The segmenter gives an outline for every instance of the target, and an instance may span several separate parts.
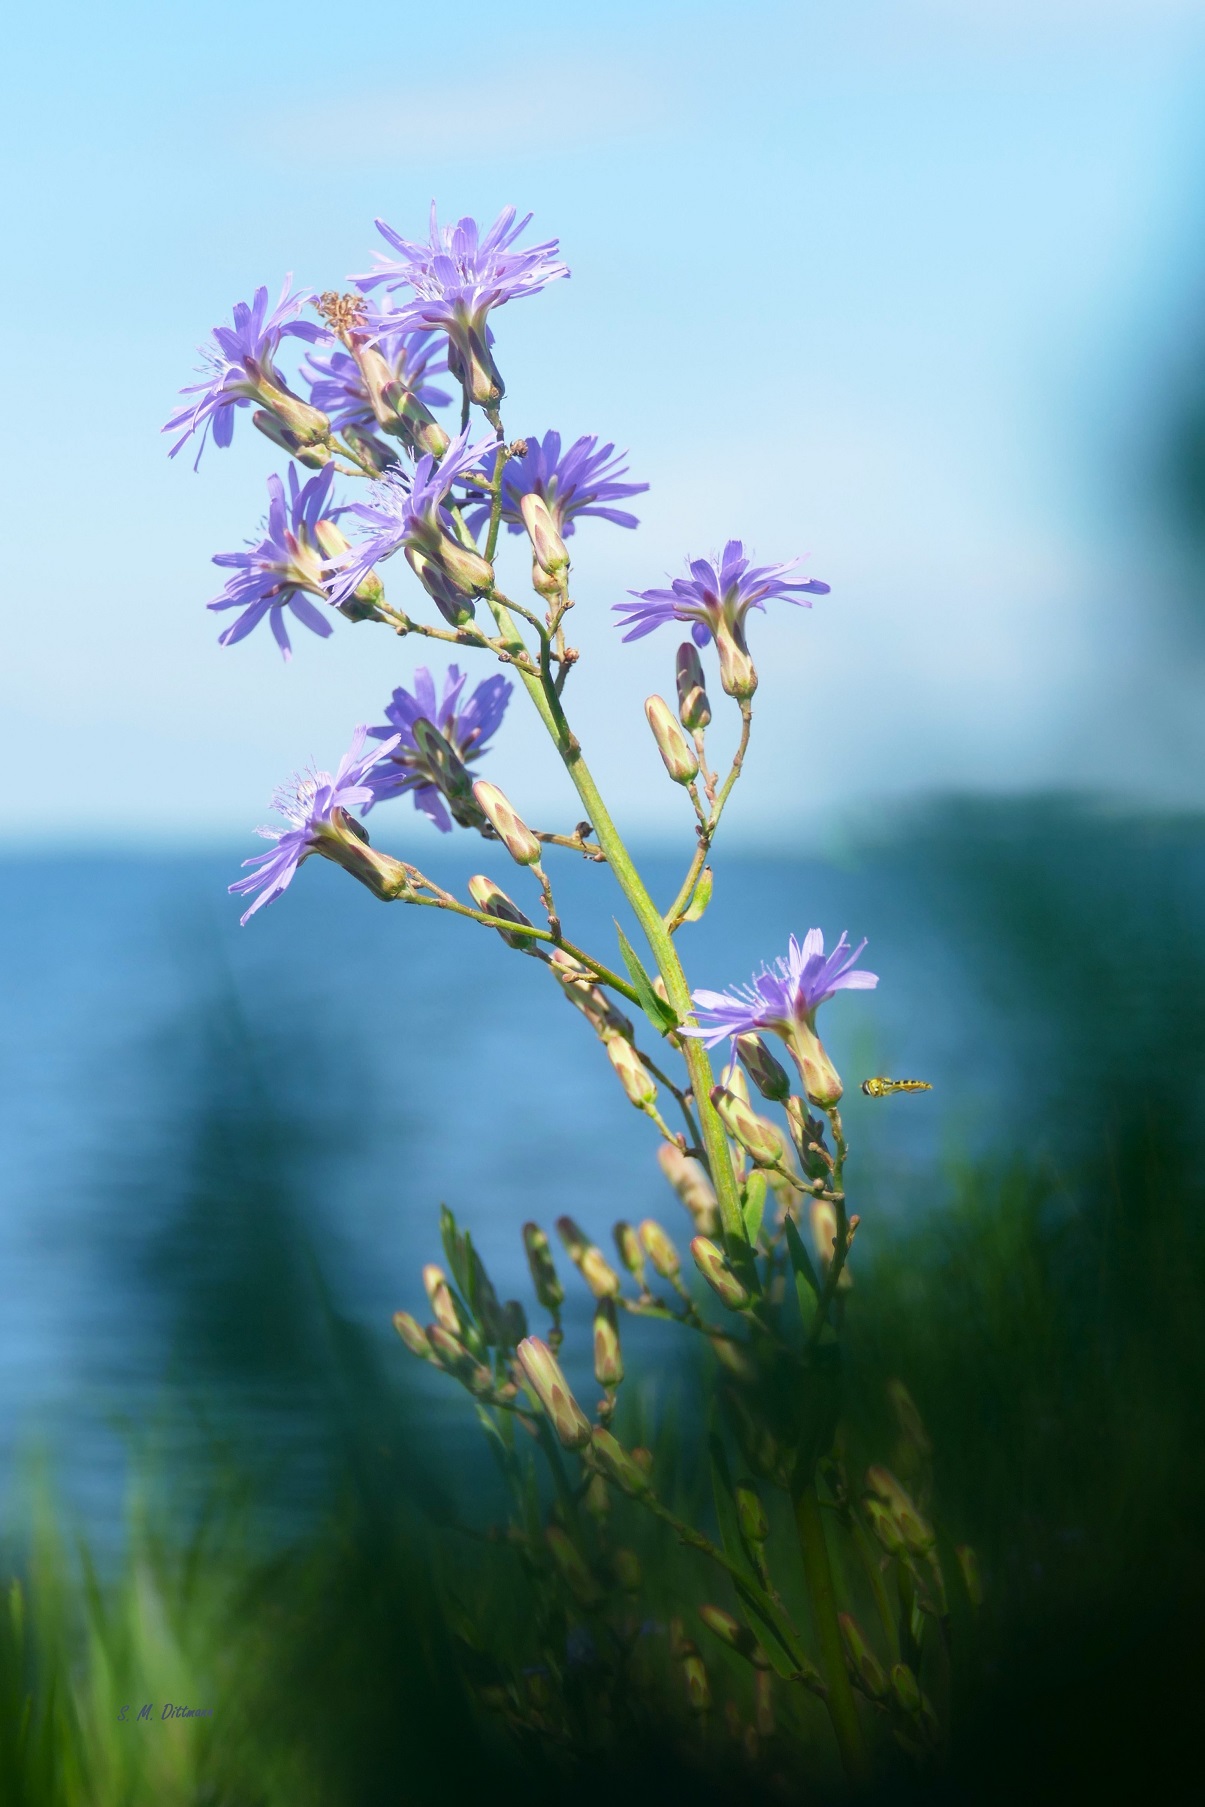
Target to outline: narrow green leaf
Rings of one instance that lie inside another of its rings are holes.
[[[683,918],[685,923],[694,923],[701,919],[710,903],[713,892],[713,872],[711,866],[704,866],[697,882],[688,908]]]
[[[801,1317],[805,1331],[810,1331],[817,1310],[821,1286],[813,1264],[803,1243],[793,1219],[788,1215],[785,1221],[786,1239],[794,1276],[796,1294]]]
[[[471,1291],[470,1268],[466,1247],[466,1239],[458,1230],[454,1216],[446,1204],[440,1204],[440,1231],[442,1244],[456,1285],[464,1297],[468,1299]]]
[[[786,1614],[766,1593],[756,1575],[755,1566],[740,1527],[740,1519],[726,1453],[718,1433],[713,1430],[708,1439],[714,1494],[722,1544],[726,1555],[743,1572],[733,1579],[769,1658],[778,1673],[788,1679],[811,1667],[804,1654],[798,1637]]]
[[[767,1192],[767,1184],[765,1172],[756,1168],[750,1175],[744,1186],[742,1197],[742,1213],[750,1247],[756,1248],[762,1222]]]
[[[751,1557],[740,1527],[740,1519],[726,1453],[718,1433],[713,1431],[708,1438],[714,1497],[722,1544],[726,1554],[753,1578],[755,1572]]]
[[[616,925],[621,955],[645,1014],[659,1034],[664,1035],[668,1030],[677,1026],[677,1016],[669,1004],[658,995],[647,972],[617,921]]]

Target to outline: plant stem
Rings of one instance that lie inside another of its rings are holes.
[[[571,731],[554,686],[531,672],[515,658],[515,667],[563,761],[614,874],[645,935],[666,988],[669,1003],[682,1021],[691,1011],[690,990],[670,933],[636,868],[598,790],[575,735]],[[723,1128],[710,1098],[713,1076],[708,1056],[698,1039],[684,1037],[682,1050],[699,1116],[700,1128],[725,1234],[741,1243],[747,1242],[735,1179]],[[486,599],[511,656],[527,653],[503,598],[496,593]]]
[[[846,1667],[844,1649],[838,1618],[832,1570],[814,1481],[810,1478],[792,1491],[794,1513],[815,1631],[819,1643],[824,1678],[828,1686],[827,1705],[847,1779],[856,1788],[864,1787],[871,1779],[855,1702]]]

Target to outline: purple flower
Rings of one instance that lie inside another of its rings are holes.
[[[214,327],[211,341],[199,349],[205,362],[203,382],[185,387],[180,394],[198,397],[174,412],[162,430],[169,433],[184,429],[168,455],[174,457],[193,433],[203,428],[197,465],[211,424],[215,444],[224,448],[232,442],[235,409],[256,401],[276,412],[278,400],[284,399],[286,417],[291,413],[288,403],[305,408],[288,390],[275,367],[274,358],[283,338],[293,336],[315,343],[327,336],[323,327],[294,318],[311,298],[310,292],[290,293],[292,276],[287,277],[277,305],[269,313],[267,288],[258,288],[250,305],[242,301],[234,306],[232,325]]]
[[[607,504],[647,491],[649,484],[618,482],[628,468],[620,462],[626,454],[615,455],[612,443],[599,448],[597,437],[581,437],[561,455],[561,434],[551,430],[541,440],[529,440],[527,454],[506,464],[502,488],[502,519],[513,534],[526,531],[519,505],[523,495],[535,493],[544,500],[563,539],[573,534],[575,516],[598,516],[628,529],[638,526],[638,517]],[[475,533],[489,516],[489,507],[477,506],[466,516]]]
[[[486,232],[471,217],[441,228],[432,201],[429,240],[422,244],[405,239],[380,218],[374,224],[398,257],[377,254],[377,269],[354,279],[366,293],[382,283],[390,293],[408,287],[414,296],[397,308],[397,320],[409,327],[439,328],[449,335],[449,367],[479,404],[493,405],[504,391],[489,349],[486,320],[491,309],[512,300],[537,293],[551,281],[570,275],[567,266],[554,258],[559,242],[554,239],[516,251],[514,244],[531,220],[530,213],[515,225],[515,208],[506,207]]]
[[[792,935],[786,959],[778,958],[773,969],[764,966],[748,986],[737,986],[725,994],[697,989],[692,995],[698,1017],[713,1019],[679,1031],[712,1047],[725,1038],[769,1030],[783,1039],[799,1070],[804,1091],[811,1102],[827,1110],[837,1104],[843,1093],[842,1083],[815,1031],[815,1015],[820,1005],[841,989],[870,989],[877,986],[878,976],[854,967],[867,942],[851,950],[843,932],[831,955],[825,956],[822,930],[810,929],[801,946]]]
[[[319,525],[339,510],[326,513],[335,467],[331,464],[300,486],[295,467],[288,467],[288,502],[282,480],[274,474],[267,479],[270,502],[266,536],[251,550],[214,555],[213,563],[236,571],[220,595],[206,606],[215,611],[238,609],[242,611],[218,638],[222,646],[234,644],[249,634],[266,615],[270,618],[272,632],[286,661],[292,654],[284,613],[287,607],[305,626],[322,637],[329,637],[333,630],[325,614],[310,602],[306,593],[325,599],[324,574],[330,563],[319,542]]]
[[[613,605],[624,618],[624,641],[636,640],[664,625],[676,622],[691,623],[693,637],[700,647],[713,637],[720,655],[722,681],[728,693],[744,698],[752,694],[757,682],[745,641],[745,620],[750,608],[764,609],[766,599],[782,597],[809,607],[808,594],[828,594],[830,586],[819,580],[787,581],[787,574],[799,567],[800,559],[763,567],[751,566],[740,540],[729,540],[718,563],[702,559],[688,560],[689,577],[672,580],[671,588],[629,593],[635,599]]]
[[[329,350],[308,354],[303,363],[313,406],[328,415],[337,429],[355,428],[372,434],[378,430],[378,423],[363,375],[354,355],[334,340]],[[429,382],[428,377],[447,369],[446,356],[433,331],[383,330],[376,345],[389,367],[394,381],[427,409],[447,404],[451,398],[447,392]]]
[[[453,537],[451,519],[443,506],[453,485],[465,471],[479,466],[482,455],[497,443],[491,435],[469,448],[467,427],[438,461],[429,453],[419,459],[412,476],[396,465],[372,485],[369,502],[350,505],[349,511],[368,523],[369,531],[344,557],[327,587],[330,600],[338,605],[355,591],[375,565],[404,548],[410,563],[444,612],[465,613],[462,599],[467,593],[489,587],[493,573],[487,562]]]
[[[724,1039],[767,1029],[785,1037],[794,1024],[810,1022],[819,1006],[841,989],[874,989],[879,976],[854,967],[867,941],[851,950],[844,931],[832,953],[825,957],[823,932],[818,928],[809,930],[801,945],[792,935],[786,959],[777,958],[773,969],[764,966],[747,986],[734,986],[729,993],[696,990],[692,995],[700,1016],[710,1016],[714,1021],[698,1028],[686,1027],[680,1033],[701,1039],[709,1049]]]
[[[290,785],[279,788],[273,798],[273,807],[291,825],[283,831],[263,826],[256,832],[276,844],[267,851],[242,863],[255,871],[227,887],[232,894],[247,895],[257,890],[261,893],[239,920],[243,926],[262,905],[275,900],[290,884],[299,864],[313,852],[336,851],[343,841],[356,838],[335,815],[371,801],[373,792],[365,781],[372,768],[389,755],[400,736],[394,737],[365,755],[363,749],[368,730],[365,724],[357,726],[349,749],[334,775],[320,769],[296,775]]]
[[[376,803],[411,791],[416,805],[442,832],[450,832],[451,823],[443,798],[448,775],[444,762],[434,762],[414,734],[417,722],[424,721],[436,728],[462,767],[478,759],[503,719],[513,687],[500,673],[481,682],[464,704],[460,699],[467,678],[453,663],[446,673],[442,697],[438,697],[431,673],[424,666],[415,668],[413,693],[399,686],[386,708],[387,723],[368,730],[376,738],[392,737],[393,750],[387,762],[378,768],[371,782],[371,802],[364,806],[363,815]],[[472,798],[465,785],[465,802]]]

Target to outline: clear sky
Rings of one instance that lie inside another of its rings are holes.
[[[309,0],[115,0],[105,8],[69,1],[12,15],[5,60],[8,527],[0,675],[9,840],[235,838],[263,818],[268,793],[296,765],[335,763],[356,720],[373,720],[416,656],[381,630],[344,627],[325,644],[301,632],[287,668],[264,631],[232,650],[217,648],[212,555],[254,534],[277,455],[241,415],[232,450],[168,463],[159,430],[208,330],[259,283],[331,286],[369,263],[375,214],[418,236],[434,194],[444,215],[533,208],[540,235],[559,235],[573,279],[496,315],[508,432],[595,432],[630,449],[633,474],[651,482],[637,534],[589,522],[578,535],[576,721],[625,822],[658,831],[679,809],[645,736],[642,697],[672,688],[672,636],[620,648],[609,604],[736,534],[769,561],[804,552],[833,589],[809,614],[780,604],[753,629],[763,680],[759,734],[734,832],[771,843],[868,801],[956,786],[1094,785],[1173,802],[1202,802],[1201,648],[1174,628],[1175,559],[1142,495],[1159,421],[1174,403],[1203,296],[1205,4],[1181,0],[749,0],[744,4],[481,5],[335,8]],[[543,822],[563,794],[517,705],[490,771]]]

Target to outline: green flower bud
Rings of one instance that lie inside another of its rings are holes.
[[[880,1663],[869,1646],[855,1619],[849,1613],[839,1613],[838,1618],[846,1654],[847,1665],[856,1683],[869,1698],[876,1701],[884,1699],[888,1692],[888,1679]]]
[[[566,570],[570,562],[567,550],[551,513],[542,496],[530,491],[520,499],[520,511],[532,546],[534,563],[543,573],[554,577]]]
[[[413,725],[412,732],[419,751],[436,780],[440,791],[449,801],[458,800],[462,805],[471,798],[472,782],[469,772],[455,749],[434,724],[424,717],[419,717]]]
[[[634,1458],[634,1453],[630,1455],[610,1432],[600,1427],[594,1427],[591,1440],[593,1455],[600,1469],[631,1498],[642,1498],[650,1492],[651,1484],[648,1476]]]
[[[743,626],[731,625],[721,619],[714,629],[714,636],[719,658],[721,684],[726,693],[741,701],[748,701],[756,691],[758,678],[745,641]]]
[[[708,1238],[700,1236],[693,1239],[690,1245],[692,1257],[704,1278],[727,1308],[734,1311],[745,1310],[751,1302],[751,1296],[730,1266],[721,1249]]]
[[[616,1034],[632,1040],[634,1032],[632,1021],[615,1007],[589,971],[560,948],[553,948],[550,958],[550,969],[562,985],[566,998],[584,1013],[601,1039],[605,1041]]]
[[[838,1221],[835,1206],[827,1200],[813,1199],[809,1207],[811,1235],[818,1262],[823,1270],[827,1270],[834,1257],[838,1227]],[[846,1291],[853,1283],[853,1277],[847,1261],[843,1266],[837,1282],[838,1291]]]
[[[679,646],[676,659],[676,680],[680,720],[689,733],[704,730],[711,720],[711,713],[705,687],[705,677],[699,653],[693,641],[686,641]]]
[[[653,695],[646,700],[645,713],[664,764],[669,775],[677,784],[688,785],[698,776],[698,758],[669,707],[659,695]]]
[[[468,882],[469,893],[477,907],[485,913],[502,921],[508,921],[532,927],[530,920],[496,884],[486,876],[478,874],[471,877]],[[512,947],[527,952],[534,951],[534,938],[500,931],[503,940]]]
[[[771,1052],[762,1038],[754,1033],[738,1036],[735,1045],[737,1054],[750,1078],[764,1097],[773,1102],[785,1103],[790,1093],[791,1088],[788,1074]]]
[[[633,1594],[639,1592],[642,1582],[641,1566],[637,1555],[628,1548],[620,1548],[613,1552],[612,1563],[617,1583],[623,1592]]]
[[[922,1696],[916,1677],[908,1666],[901,1662],[893,1666],[890,1675],[891,1689],[901,1709],[910,1717],[918,1717],[922,1709]]]
[[[976,1553],[972,1547],[964,1543],[955,1547],[955,1555],[971,1607],[977,1610],[982,1606],[984,1597],[979,1563]]]
[[[613,1298],[608,1296],[599,1300],[595,1312],[593,1326],[594,1373],[599,1385],[606,1389],[616,1388],[624,1379],[624,1367],[617,1322],[617,1314]]]
[[[462,1321],[454,1301],[443,1269],[434,1264],[427,1264],[422,1271],[422,1280],[437,1321],[448,1333],[458,1338],[462,1335]]]
[[[540,1339],[528,1337],[518,1344],[517,1355],[527,1380],[552,1424],[563,1446],[571,1450],[583,1449],[591,1437],[590,1423],[576,1401],[552,1352]]]
[[[398,1311],[393,1316],[393,1324],[408,1349],[417,1357],[429,1361],[434,1360],[432,1347],[425,1331],[411,1315],[403,1311]]]
[[[725,1644],[752,1662],[755,1652],[759,1652],[758,1642],[753,1633],[730,1613],[715,1605],[705,1604],[698,1608],[698,1616],[711,1632]]]
[[[644,1283],[644,1255],[638,1235],[631,1225],[621,1220],[613,1227],[613,1237],[622,1263],[634,1277],[643,1289]]]
[[[916,1556],[927,1556],[934,1547],[935,1537],[932,1527],[923,1516],[906,1490],[892,1472],[879,1464],[867,1469],[866,1480],[867,1490],[885,1505],[910,1553]]]
[[[587,1607],[596,1604],[601,1597],[601,1591],[578,1549],[560,1526],[552,1525],[545,1529],[545,1540],[559,1570],[580,1604]]]
[[[275,413],[257,410],[252,415],[253,425],[271,441],[308,468],[321,469],[329,462],[332,454],[329,444],[323,441],[308,443],[299,438]]]
[[[798,1068],[806,1095],[812,1104],[825,1109],[834,1108],[843,1094],[843,1084],[810,1022],[794,1020],[784,1040]]]
[[[610,1266],[599,1248],[591,1243],[571,1217],[563,1216],[556,1221],[556,1227],[567,1252],[596,1298],[618,1295],[620,1288],[620,1277]]]
[[[903,1435],[922,1457],[929,1457],[933,1451],[933,1446],[917,1407],[908,1390],[900,1380],[892,1379],[887,1382],[886,1392]]]
[[[540,844],[500,790],[489,781],[479,780],[472,787],[474,799],[516,863],[526,866],[538,865],[540,858]]]
[[[630,1102],[641,1110],[657,1098],[657,1087],[631,1042],[618,1034],[607,1039],[605,1045],[607,1054]]]
[[[747,1541],[757,1546],[765,1543],[769,1536],[769,1524],[761,1498],[751,1487],[738,1486],[736,1490],[736,1500],[741,1531]]]
[[[650,1218],[641,1222],[638,1233],[643,1248],[654,1268],[662,1278],[673,1281],[677,1276],[681,1265],[680,1256],[670,1237],[656,1221]]]
[[[409,874],[402,863],[371,848],[367,833],[359,822],[340,807],[335,807],[313,846],[313,851],[337,864],[369,889],[381,901],[390,901],[404,895],[410,888]]]
[[[717,1084],[709,1094],[727,1133],[750,1157],[756,1165],[771,1168],[779,1166],[782,1160],[782,1141],[774,1126],[761,1118],[733,1092]]]
[[[523,1225],[522,1234],[534,1289],[539,1303],[555,1317],[564,1301],[564,1292],[552,1260],[548,1239],[538,1225],[529,1221]]]
[[[745,1346],[730,1338],[722,1336],[712,1336],[711,1347],[718,1360],[741,1383],[748,1386],[758,1381],[758,1369],[750,1357]]]
[[[440,1324],[428,1326],[426,1333],[434,1355],[444,1368],[476,1394],[487,1394],[493,1391],[493,1375],[488,1367],[478,1362],[457,1336],[453,1335]]]
[[[889,1555],[897,1556],[906,1554],[907,1546],[891,1512],[881,1501],[872,1498],[864,1501],[864,1509],[873,1533]]]
[[[701,1657],[695,1650],[684,1657],[682,1665],[688,1693],[688,1699],[691,1710],[702,1716],[711,1710],[712,1703],[711,1692],[707,1673]]]
[[[676,1146],[664,1142],[658,1147],[657,1158],[663,1173],[692,1218],[697,1232],[705,1236],[713,1236],[719,1228],[718,1201],[709,1177],[700,1163],[692,1157],[684,1155]]]
[[[298,450],[295,454],[300,457],[303,451],[321,449],[328,452],[321,462],[326,463],[329,456],[330,422],[327,416],[287,390],[261,377],[256,385],[257,397],[275,420],[275,424],[294,442]],[[268,432],[262,425],[259,430]]]

